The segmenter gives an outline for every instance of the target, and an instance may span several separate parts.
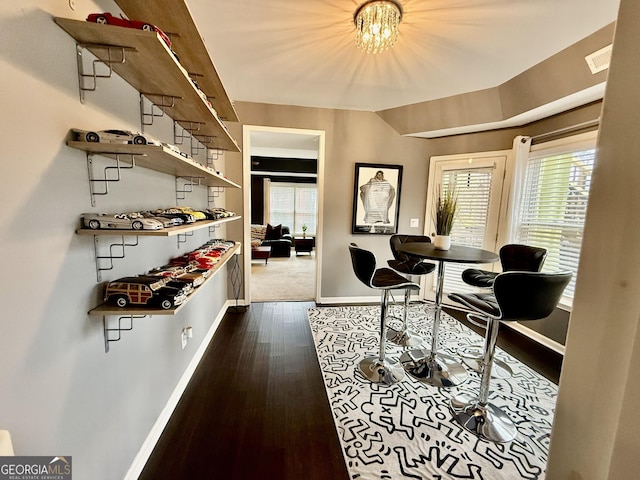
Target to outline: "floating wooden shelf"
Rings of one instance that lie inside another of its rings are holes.
[[[81,235],[120,236],[145,236],[168,237],[179,235],[209,227],[210,227],[243,218],[240,216],[234,216],[216,220],[202,220],[194,223],[156,230],[111,229],[99,229],[81,228],[76,230],[76,233]]]
[[[175,308],[165,310],[159,308],[135,307],[129,307],[121,308],[110,304],[104,303],[89,311],[89,315],[102,315],[127,316],[132,315],[136,316],[153,315],[174,315],[180,311],[192,298],[200,292],[203,288],[218,272],[229,260],[233,258],[240,248],[241,243],[236,243],[236,245],[223,254],[213,268],[210,274],[205,281],[192,292],[182,304]]]
[[[192,160],[185,158],[166,147],[154,145],[112,144],[96,142],[74,141],[67,141],[68,146],[90,153],[113,158],[117,155],[135,155],[135,165],[179,177],[198,178],[203,186],[241,188],[241,186],[218,174],[214,171]]]
[[[239,122],[238,117],[233,104],[228,95],[215,68],[210,55],[197,28],[187,5],[183,0],[159,0],[142,2],[138,0],[115,0],[117,4],[128,18],[148,22],[154,24],[170,36],[172,41],[172,48],[178,55],[181,63],[187,71],[195,77],[199,86],[213,104],[219,116],[226,121]]]
[[[111,25],[105,25],[84,21],[55,17],[54,21],[82,46],[111,68],[134,88],[151,101],[207,147],[240,152],[240,148],[213,110],[200,95],[187,73],[157,33]],[[119,55],[124,55],[123,61],[118,63]],[[172,98],[172,102],[164,102],[168,98]]]

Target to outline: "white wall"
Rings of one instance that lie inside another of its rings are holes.
[[[93,237],[75,235],[82,212],[112,212],[169,206],[176,203],[174,177],[139,168],[124,173],[124,181],[110,185],[111,194],[97,198],[96,207],[91,207],[85,154],[64,145],[69,128],[99,129],[114,128],[139,129],[139,94],[118,77],[100,81],[97,92],[87,94],[86,104],[79,103],[75,41],[53,22],[53,15],[83,20],[91,11],[120,12],[112,1],[76,2],[76,12],[69,9],[67,1],[27,0],[0,3],[0,112],[0,136],[2,173],[0,239],[3,255],[0,294],[2,309],[0,324],[0,427],[11,431],[16,455],[72,455],[74,479],[122,479],[204,336],[227,300],[227,277],[223,270],[177,316],[157,316],[134,320],[134,328],[105,353],[101,318],[86,314],[101,301],[103,283],[96,282]],[[114,270],[103,273],[103,281],[143,272],[209,240],[208,230],[203,228],[179,247],[175,238],[140,237],[139,246],[128,249],[125,260],[116,260]],[[164,141],[173,142],[172,122],[167,117],[145,131]],[[181,205],[206,206],[206,189],[198,188]],[[194,338],[183,352],[180,345],[180,332],[185,325],[193,326]],[[99,237],[102,245],[118,237]],[[224,238],[224,227],[213,234]],[[224,206],[224,196],[215,203]],[[216,168],[225,169],[223,160]]]

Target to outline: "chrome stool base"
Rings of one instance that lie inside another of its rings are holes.
[[[491,403],[484,405],[480,405],[477,397],[472,395],[462,394],[451,399],[450,404],[450,408],[455,419],[462,427],[481,438],[498,443],[506,443],[512,441],[517,435],[517,430],[514,424],[505,412]]]
[[[464,367],[449,355],[438,353],[433,357],[430,351],[422,349],[415,349],[406,351],[400,356],[400,362],[407,373],[420,382],[429,384],[438,387],[450,387],[459,385],[467,379],[468,374]]]
[[[484,351],[482,346],[477,346],[473,345],[471,346],[462,347],[456,351],[462,358],[462,362],[468,367],[478,373],[482,373],[482,363],[484,356]],[[513,372],[510,366],[505,362],[494,357],[491,373],[491,378],[506,379],[512,377]]]
[[[365,377],[370,381],[374,383],[379,383],[387,385],[392,385],[400,381],[404,378],[404,371],[399,363],[393,362],[386,360],[380,361],[379,357],[373,356],[371,357],[367,357],[360,362],[359,365],[360,370]]]
[[[397,345],[404,347],[412,347],[417,346],[421,344],[423,340],[420,336],[413,331],[409,329],[403,330],[396,330],[390,327],[387,328],[386,339],[389,341]]]

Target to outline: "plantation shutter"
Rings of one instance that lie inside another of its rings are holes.
[[[269,223],[273,225],[280,225],[289,226],[292,230],[294,221],[294,212],[295,190],[292,186],[288,186],[274,182],[272,182],[270,192],[270,218]]]
[[[570,303],[573,298],[592,174],[595,158],[595,149],[584,149],[544,155],[532,153],[527,161],[520,209],[515,232],[515,242],[546,248],[548,252],[543,268],[544,272],[549,272],[569,270],[575,274],[564,293],[565,302]]]

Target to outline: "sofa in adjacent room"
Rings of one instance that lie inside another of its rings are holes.
[[[290,257],[293,244],[293,237],[291,236],[289,227],[280,225],[274,226],[269,224],[265,225],[251,225],[251,244],[252,248],[259,246],[271,246],[271,257]]]

